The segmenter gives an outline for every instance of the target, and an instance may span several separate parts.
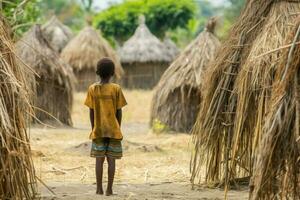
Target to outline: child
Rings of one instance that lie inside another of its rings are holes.
[[[115,67],[113,61],[108,58],[102,58],[97,64],[96,74],[100,77],[100,82],[94,83],[89,87],[85,103],[85,105],[89,107],[90,111],[90,119],[92,130],[90,137],[92,140],[91,157],[96,157],[96,165],[95,169],[96,173],[97,189],[96,194],[103,194],[102,182],[103,172],[103,164],[106,157],[108,164],[108,182],[106,194],[108,196],[113,194],[112,187],[114,179],[115,169],[115,159],[120,159],[122,156],[122,150],[121,141],[123,137],[120,129],[122,117],[122,109],[127,103],[119,85],[110,83],[110,80],[113,76],[115,72]]]

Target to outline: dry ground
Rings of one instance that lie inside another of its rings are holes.
[[[32,146],[37,174],[51,189],[55,194],[52,193],[43,186],[40,186],[43,199],[70,199],[74,200],[99,199],[135,199],[139,200],[170,199],[223,199],[224,194],[222,190],[202,188],[192,191],[189,182],[189,163],[190,155],[189,142],[190,136],[186,134],[173,133],[159,134],[154,134],[149,130],[148,125],[152,92],[146,91],[132,90],[134,91],[125,91],[125,95],[128,101],[129,105],[125,108],[123,117],[124,121],[123,126],[124,139],[123,143],[124,153],[124,158],[117,162],[117,168],[114,191],[116,195],[110,197],[106,197],[95,195],[95,187],[94,160],[89,157],[89,152],[90,144],[88,137],[90,130],[89,126],[88,111],[83,105],[85,94],[79,92],[75,96],[75,105],[73,109],[73,114],[74,128],[56,128],[34,127],[31,131],[31,136]],[[229,193],[229,199],[247,199],[247,191],[242,190],[240,191],[233,191]]]

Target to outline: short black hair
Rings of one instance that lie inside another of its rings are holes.
[[[97,66],[96,74],[100,76],[100,78],[102,78],[104,79],[112,77],[115,73],[115,66],[113,62],[110,58],[103,58],[98,61]]]

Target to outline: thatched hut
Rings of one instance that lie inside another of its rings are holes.
[[[42,26],[42,30],[46,38],[50,43],[55,50],[60,53],[62,50],[72,38],[73,36],[73,34],[70,28],[65,25],[55,16],[54,16]]]
[[[297,81],[289,76],[299,76],[299,71],[292,70],[297,64],[299,56],[298,47],[295,48],[296,43],[290,44],[290,33],[298,29],[297,36],[299,32],[299,27],[295,27],[295,22],[300,12],[300,2],[296,1],[259,0],[248,0],[246,6],[238,20],[229,33],[229,37],[223,44],[217,54],[214,62],[209,66],[204,81],[202,105],[195,125],[193,129],[193,142],[195,148],[191,164],[192,174],[192,182],[197,183],[204,164],[205,167],[205,182],[225,184],[227,190],[231,183],[237,183],[238,178],[252,177],[251,185],[252,199],[270,199],[299,197],[299,124],[298,119],[299,109],[295,108],[299,99],[295,98],[299,89]],[[284,84],[278,83],[278,79],[283,80]],[[287,48],[293,53],[286,54]],[[278,87],[282,93],[277,93]],[[288,97],[293,97],[293,103]],[[289,92],[294,92],[294,96]],[[257,176],[260,172],[262,176]],[[261,182],[262,178],[267,178]]]
[[[73,101],[73,75],[69,67],[58,55],[45,38],[41,29],[40,25],[34,25],[16,44],[18,56],[24,61],[24,63],[34,69],[37,74],[35,78],[36,82],[36,89],[37,96],[34,102],[36,113],[36,117],[39,121],[47,123],[52,123],[58,120],[62,123],[68,125],[72,125],[71,113]]]
[[[97,81],[97,77],[95,72],[97,63],[101,58],[105,57],[109,57],[114,61],[116,68],[116,79],[120,79],[123,73],[123,70],[118,57],[114,50],[109,44],[101,35],[101,34],[91,27],[86,27],[76,36],[75,36],[63,50],[61,54],[62,58],[68,63],[70,64],[77,78],[77,85],[76,89],[80,91],[86,91],[91,84]]]
[[[157,84],[161,76],[168,66],[173,60],[173,58],[168,52],[164,44],[150,32],[145,23],[145,18],[140,16],[140,23],[136,30],[134,34],[129,40],[125,42],[123,46],[119,51],[121,62],[124,68],[125,74],[123,79],[123,83],[125,87],[130,88],[141,88],[146,89],[151,88]]]
[[[155,89],[155,92],[152,101],[151,125],[154,127],[157,122],[164,124],[169,129],[180,132],[189,132],[194,124],[198,113],[200,101],[200,96],[201,78],[205,69],[209,62],[209,61],[213,59],[220,44],[219,40],[215,37],[214,32],[215,20],[211,20],[208,24],[207,28],[189,45],[185,49],[164,73]]]
[[[0,199],[6,200],[7,199],[15,200],[22,199],[35,199],[37,190],[36,178],[32,160],[29,142],[29,136],[27,132],[26,121],[27,114],[31,111],[31,106],[29,100],[29,88],[27,88],[27,83],[28,77],[25,76],[25,69],[18,65],[14,53],[13,45],[11,41],[9,29],[0,15],[0,97],[0,162]]]

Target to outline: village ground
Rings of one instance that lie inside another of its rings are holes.
[[[31,141],[37,175],[49,188],[39,184],[42,199],[48,200],[53,199],[87,200],[92,199],[137,199],[135,200],[190,199],[224,199],[224,192],[220,189],[211,189],[204,187],[198,187],[192,191],[189,180],[190,176],[189,169],[190,154],[191,150],[190,139],[190,135],[178,133],[170,133],[156,134],[152,133],[148,126],[150,113],[150,104],[152,95],[152,91],[133,90],[124,92],[129,104],[123,111],[123,121],[122,128],[124,136],[123,146],[124,150],[124,157],[117,161],[117,168],[114,187],[114,191],[115,195],[108,197],[95,195],[96,186],[94,169],[95,161],[89,157],[90,143],[88,136],[90,131],[88,115],[88,110],[83,104],[85,93],[76,93],[73,111],[74,128],[63,127],[57,128],[48,128],[41,126],[31,128]],[[228,199],[247,199],[249,193],[245,188],[240,190],[230,191],[228,195]],[[106,173],[104,173],[104,190],[106,185]]]

